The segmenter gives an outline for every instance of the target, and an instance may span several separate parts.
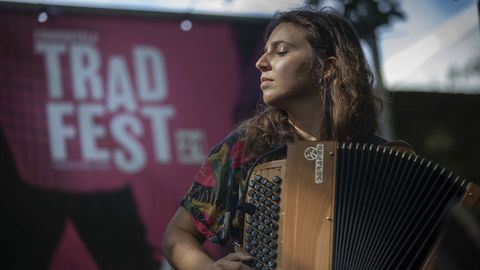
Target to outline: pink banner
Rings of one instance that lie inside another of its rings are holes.
[[[38,190],[69,195],[103,194],[127,188],[131,191],[137,212],[145,231],[147,243],[154,248],[155,258],[159,258],[162,232],[211,146],[228,133],[232,127],[232,115],[239,92],[239,70],[236,51],[228,23],[194,22],[192,30],[185,32],[180,29],[180,20],[153,18],[89,15],[50,16],[45,23],[37,23],[37,14],[25,13],[2,13],[0,19],[3,40],[0,44],[0,65],[2,69],[0,80],[0,122],[22,181]],[[77,225],[66,227],[51,269],[59,269],[65,266],[58,258],[73,252],[92,250],[84,247],[72,233]],[[85,260],[80,253],[70,257],[70,260],[84,261],[87,268],[95,260]]]

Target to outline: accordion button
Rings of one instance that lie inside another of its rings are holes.
[[[275,204],[274,203],[271,207],[271,209],[275,211],[276,212],[278,212],[280,210],[280,206]]]
[[[271,182],[270,181],[266,183],[267,188],[272,189],[275,185]]]
[[[263,270],[270,270],[270,268],[266,266],[264,266],[260,269]]]
[[[255,268],[260,269],[261,269],[263,265],[259,262],[255,264]]]
[[[254,219],[250,216],[249,215],[246,219],[247,224],[252,224],[253,220]],[[246,230],[251,229],[250,227]]]
[[[271,232],[270,229],[269,230],[266,226],[263,231],[263,233],[266,233],[264,234],[270,235]]]
[[[258,246],[259,242],[256,240],[252,240],[251,243],[252,246],[254,247]]]
[[[260,182],[262,185],[266,185],[268,181],[266,178],[261,178]]]
[[[266,190],[264,194],[266,195],[264,196],[270,197],[274,194],[269,190]]]
[[[280,191],[280,187],[276,186],[278,185],[273,185],[271,189],[276,193],[279,193]]]
[[[252,246],[248,244],[245,246],[245,251],[250,252],[252,250]]]
[[[271,241],[269,244],[269,245],[272,249],[276,249],[278,245],[277,244],[276,242]]]
[[[272,195],[271,198],[274,202],[279,202],[280,201],[280,197],[276,195]]]
[[[268,263],[268,266],[272,268],[276,267],[276,262],[272,260],[271,259]]]
[[[273,204],[270,200],[266,200],[265,202],[264,200],[265,205],[270,206]]]
[[[255,175],[254,179],[258,181],[260,181],[263,177],[259,175]]]
[[[278,224],[274,223],[273,223],[271,224],[270,225],[271,229],[276,230],[278,230]]]
[[[276,252],[272,250],[273,251],[270,251],[268,255],[271,259],[275,259],[277,257],[277,253]]]
[[[279,215],[277,213],[273,213],[269,216],[274,220],[277,221],[279,219]]]
[[[269,233],[270,238],[275,239],[279,238],[278,237],[278,234],[276,232],[273,232]]]
[[[265,255],[269,255],[268,254],[271,250],[271,249],[268,244],[269,244],[270,241],[271,243],[271,239],[270,239],[266,237],[263,242],[264,245],[262,251]]]
[[[274,176],[272,179],[272,181],[276,184],[280,184],[281,182],[281,178],[278,176]]]

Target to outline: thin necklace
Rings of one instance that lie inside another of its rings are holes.
[[[296,126],[289,118],[287,118],[289,123],[292,125],[300,137],[307,141],[317,141],[320,140],[316,137],[310,134]]]

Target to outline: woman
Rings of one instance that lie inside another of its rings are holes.
[[[373,78],[361,49],[358,38],[349,23],[339,15],[318,11],[298,9],[276,14],[267,29],[267,38],[264,52],[255,65],[261,72],[260,85],[265,105],[254,117],[242,123],[238,129],[213,148],[207,160],[195,178],[192,186],[181,202],[181,206],[167,228],[164,239],[164,248],[165,256],[176,269],[251,269],[245,264],[253,258],[243,253],[233,253],[215,262],[203,252],[201,245],[206,238],[221,243],[230,238],[237,238],[241,229],[241,216],[234,216],[230,227],[231,205],[238,205],[238,189],[243,187],[246,174],[258,157],[276,147],[291,142],[306,140],[334,140],[346,142],[355,141],[382,144],[386,141],[375,135],[378,125],[378,115],[382,101],[374,95],[372,86]]]

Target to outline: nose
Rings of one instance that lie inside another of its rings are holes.
[[[270,62],[268,60],[266,53],[264,53],[257,61],[255,65],[257,69],[263,72],[270,70],[271,68]]]

